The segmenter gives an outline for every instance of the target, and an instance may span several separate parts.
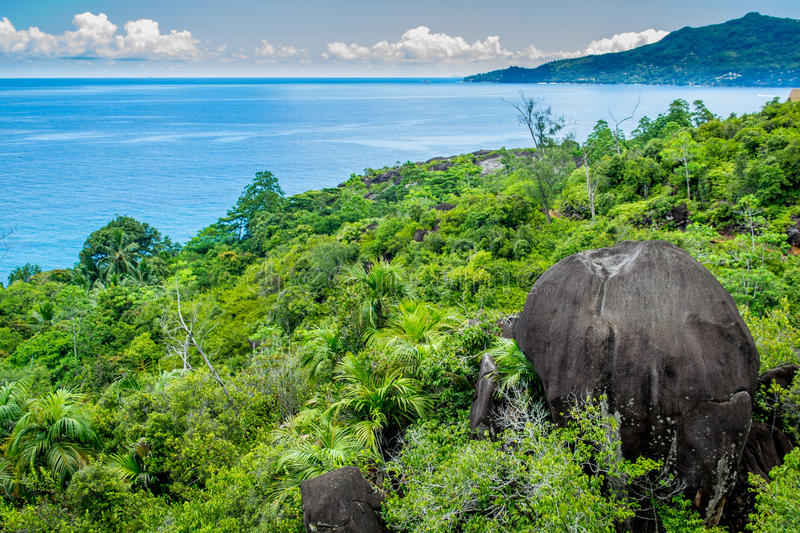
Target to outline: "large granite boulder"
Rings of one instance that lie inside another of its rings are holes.
[[[605,395],[610,409],[619,416],[623,454],[630,459],[642,455],[661,460],[686,483],[686,493],[709,522],[713,521],[736,477],[736,472],[749,431],[759,360],[753,340],[730,295],[703,266],[682,250],[665,242],[623,242],[611,248],[587,251],[569,256],[544,273],[528,295],[525,307],[514,329],[516,340],[540,376],[554,419],[562,420],[572,396]]]
[[[343,467],[312,479],[303,481],[300,486],[305,526],[308,533],[379,533],[384,530],[379,515],[382,498],[363,477],[360,470],[354,467]]]

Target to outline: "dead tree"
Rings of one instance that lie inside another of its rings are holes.
[[[235,409],[235,404],[227,386],[212,364],[203,346],[203,342],[207,334],[213,330],[213,326],[209,326],[208,321],[199,319],[198,306],[192,305],[188,322],[182,310],[180,290],[176,283],[176,310],[174,314],[165,311],[161,318],[161,325],[167,340],[166,344],[170,353],[179,357],[182,361],[184,370],[190,371],[195,370],[192,366],[190,360],[192,347],[200,355],[209,371],[211,376],[222,388],[231,406]]]

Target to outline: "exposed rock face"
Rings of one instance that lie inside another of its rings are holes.
[[[685,230],[687,225],[689,221],[689,214],[687,205],[684,203],[678,206],[674,207],[667,215],[667,220],[672,222],[675,226],[680,229]]]
[[[793,449],[793,445],[785,433],[776,427],[753,421],[739,467],[737,484],[728,496],[721,523],[730,531],[744,531],[750,514],[754,512],[755,505],[754,494],[750,489],[749,478],[750,473],[757,474],[767,481],[769,471],[773,468],[782,464],[785,456]]]
[[[300,486],[306,531],[310,533],[379,533],[384,529],[378,513],[382,499],[364,479],[359,469],[354,467],[343,467],[313,479],[302,482]]]
[[[790,387],[793,381],[795,375],[800,369],[800,365],[794,364],[786,364],[767,371],[758,377],[758,387],[769,387],[773,381],[781,387],[786,389]]]
[[[561,421],[571,395],[606,395],[610,409],[621,417],[620,432],[624,455],[630,459],[641,455],[664,460],[671,470],[686,481],[686,493],[708,520],[712,520],[736,478],[737,467],[748,435],[759,361],[753,340],[730,295],[704,267],[680,249],[663,241],[624,242],[610,248],[583,252],[564,259],[543,274],[532,289],[514,329],[517,342],[541,377],[552,414]]]
[[[505,317],[498,320],[497,324],[501,331],[501,337],[509,339],[514,339],[514,330],[516,322],[520,317],[517,315],[510,315]]]
[[[497,368],[495,363],[490,355],[484,353],[481,363],[478,379],[477,381],[469,418],[472,438],[482,438],[484,432],[491,429],[491,417],[494,406],[493,396],[495,385],[493,377],[493,373]]]
[[[786,231],[787,238],[787,242],[792,246],[796,247],[800,247],[800,220],[798,220],[794,226],[790,226]]]

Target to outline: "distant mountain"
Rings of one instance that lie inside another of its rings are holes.
[[[533,68],[512,67],[463,78],[468,82],[538,83],[550,82],[615,84],[622,83],[693,85],[800,86],[800,20],[767,16],[752,12],[741,18],[718,24],[696,28],[686,27],[671,33],[658,42],[627,51],[555,61]]]

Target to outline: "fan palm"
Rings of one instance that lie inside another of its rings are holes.
[[[358,263],[343,267],[343,281],[353,283],[361,288],[361,297],[359,313],[361,324],[375,328],[382,327],[389,312],[390,306],[402,299],[411,296],[411,290],[409,284],[405,281],[403,272],[399,266],[390,263],[381,259],[375,262],[368,271],[362,264]]]
[[[492,347],[480,355],[487,354],[491,356],[497,368],[492,374],[497,383],[496,393],[501,395],[510,389],[520,385],[528,386],[539,382],[538,376],[525,355],[514,340],[498,337]]]
[[[343,425],[329,412],[323,412],[316,409],[306,409],[293,418],[289,424],[272,432],[273,443],[277,446],[283,447],[281,454],[273,464],[273,468],[279,473],[279,479],[274,488],[275,495],[280,497],[286,494],[288,490],[297,486],[304,480],[314,478],[334,469],[353,462],[364,450],[363,443],[350,434],[347,426]]]
[[[87,462],[90,449],[97,439],[91,425],[88,413],[81,403],[82,396],[60,388],[56,392],[47,394],[33,401],[28,410],[18,421],[11,436],[8,451],[9,455],[16,463],[18,470],[40,466],[48,467],[63,482]]]
[[[381,371],[376,369],[366,360],[348,354],[337,366],[338,380],[343,383],[342,398],[331,406],[332,412],[348,414],[354,421],[351,427],[355,437],[372,449],[376,456],[380,456],[383,433],[388,426],[397,427],[416,416],[423,416],[430,404],[430,398],[423,392],[418,380],[403,376],[401,369]]]
[[[144,438],[138,440],[135,444],[131,446],[129,452],[124,454],[113,454],[111,457],[111,468],[123,479],[130,482],[134,485],[146,487],[153,481],[153,476],[148,471],[146,461],[150,454],[151,447]]]
[[[4,436],[11,432],[14,426],[26,410],[29,403],[28,393],[32,380],[27,378],[8,383],[0,388],[0,435]]]
[[[405,363],[417,363],[437,348],[444,337],[444,333],[453,327],[452,321],[441,311],[423,302],[406,299],[399,303],[398,311],[388,322],[387,327],[374,335],[370,343],[384,346],[391,355]]]
[[[305,351],[302,358],[302,364],[312,378],[327,374],[332,371],[333,367],[343,350],[343,339],[339,332],[338,328],[329,324],[320,324],[306,333],[305,338]]]

